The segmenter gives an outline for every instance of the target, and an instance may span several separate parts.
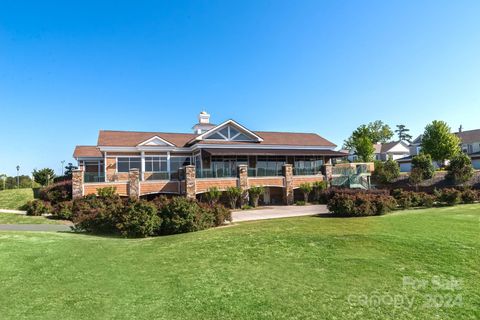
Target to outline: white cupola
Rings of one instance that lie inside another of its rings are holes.
[[[198,123],[194,125],[192,129],[195,134],[201,134],[215,127],[215,125],[210,123],[210,115],[206,111],[202,111],[198,116]]]

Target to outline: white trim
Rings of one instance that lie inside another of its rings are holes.
[[[167,171],[169,179],[170,181],[171,179],[171,174],[170,169],[171,171],[170,167],[171,169],[170,162],[170,152],[167,152]]]
[[[230,119],[203,133],[196,137],[194,140],[198,141],[203,140],[205,136],[220,130],[220,129],[229,124],[236,126],[242,130],[246,133],[256,138],[259,142],[263,141],[263,139],[259,136],[245,127],[241,125],[235,121],[231,119]]]
[[[309,150],[324,150],[335,151],[334,149],[335,147],[308,146],[302,146],[280,145],[261,145],[255,144],[257,145],[233,144],[197,144],[191,147],[194,152],[197,149],[217,148],[240,149],[276,149]]]
[[[154,136],[137,145],[137,147],[142,146],[144,146],[150,142],[156,139],[157,139],[166,144],[170,146],[174,146],[175,145],[166,140],[158,136]]]
[[[141,153],[141,178],[140,176],[141,181],[144,181],[145,165],[145,153],[143,150]]]
[[[107,179],[107,152],[104,152],[104,180],[106,183]]]

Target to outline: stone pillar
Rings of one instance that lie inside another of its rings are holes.
[[[196,199],[196,169],[194,165],[188,165],[186,166],[185,167],[185,190],[184,188],[185,196],[189,199]]]
[[[72,197],[73,199],[82,198],[83,196],[84,175],[84,172],[83,167],[78,168],[80,169],[73,170],[72,175]]]
[[[292,205],[294,202],[293,178],[293,166],[290,164],[284,164],[282,168],[282,172],[284,177],[283,200],[284,204],[287,205]]]
[[[242,164],[238,166],[238,179],[237,186],[241,189],[242,193],[241,199],[241,203],[242,207],[245,203],[248,203],[248,187],[249,189],[248,180],[248,165],[247,165]]]
[[[325,178],[328,184],[329,186],[333,177],[333,168],[332,164],[328,163],[326,164],[325,165]]]
[[[136,168],[134,169],[130,169],[128,176],[128,180],[129,196],[132,198],[136,198],[137,200],[140,196],[140,170]]]

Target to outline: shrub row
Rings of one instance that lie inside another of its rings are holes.
[[[367,193],[368,192],[345,193],[337,193],[328,201],[328,208],[334,215],[341,216],[367,216],[382,215],[395,209],[397,205],[396,200],[390,195]]]
[[[73,201],[72,214],[72,220],[77,230],[103,234],[117,234],[127,237],[141,237],[173,234],[197,231],[221,225],[227,221],[231,221],[231,212],[220,204],[202,204],[194,200],[190,200],[182,197],[175,197],[171,199],[160,197],[152,201],[127,199],[116,196],[101,197],[92,195]]]

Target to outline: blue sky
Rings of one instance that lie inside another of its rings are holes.
[[[215,123],[232,117],[252,130],[316,132],[339,145],[360,124],[379,119],[391,125],[406,124],[416,136],[428,122],[437,119],[447,121],[455,130],[461,124],[467,129],[480,128],[480,1],[474,1],[123,1],[47,1],[1,1],[0,7],[0,173],[14,174],[18,163],[23,174],[29,174],[33,168],[51,167],[59,172],[61,160],[72,161],[73,147],[78,144],[95,144],[99,129],[188,132],[202,108],[210,112]]]

